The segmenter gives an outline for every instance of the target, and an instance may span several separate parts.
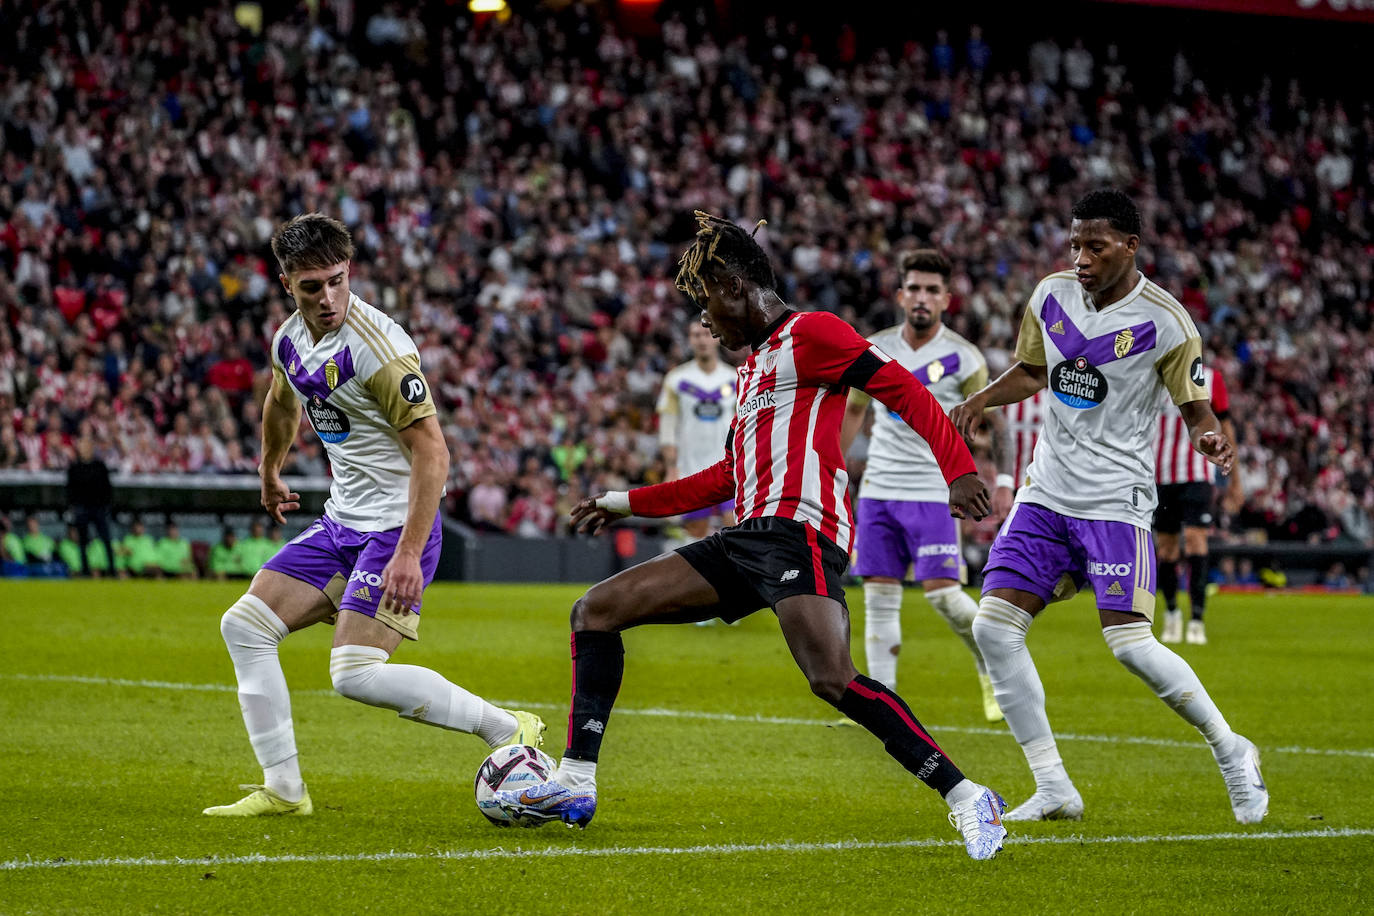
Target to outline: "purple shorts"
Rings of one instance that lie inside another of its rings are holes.
[[[332,598],[340,610],[349,610],[380,619],[414,638],[413,628],[393,623],[392,616],[377,610],[381,595],[381,573],[394,554],[402,529],[398,528],[374,532],[362,532],[347,527],[326,516],[322,516],[299,535],[281,548],[263,567],[309,583]],[[431,583],[437,567],[442,541],[442,527],[438,514],[420,559],[421,570],[426,588]],[[418,602],[410,608],[417,616],[421,606]]]
[[[862,577],[888,577],[901,580],[905,578],[908,566],[913,566],[913,579],[918,582],[936,579],[963,581],[965,569],[959,542],[958,520],[949,515],[949,504],[941,502],[922,502],[860,498],[857,507],[858,524],[855,540],[855,558],[853,574]]]
[[[734,512],[734,500],[729,500],[718,505],[692,511],[682,515],[682,521],[703,520],[718,516],[723,516]]]
[[[1069,576],[1077,588],[1091,581],[1099,609],[1139,613],[1153,620],[1156,570],[1154,544],[1149,531],[1126,522],[1078,519],[1032,503],[1018,503],[1004,522],[989,552],[982,589],[984,593],[1003,587],[1029,591],[1049,603],[1062,577]]]

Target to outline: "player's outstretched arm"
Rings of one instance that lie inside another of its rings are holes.
[[[984,413],[990,408],[1021,401],[1045,387],[1048,375],[1046,366],[1017,361],[993,382],[951,409],[949,418],[960,434],[966,437],[972,435],[984,418]]]
[[[614,491],[580,501],[569,514],[574,531],[595,534],[609,521],[632,514],[648,518],[668,517],[717,505],[731,497],[734,491],[733,456],[729,441],[733,434],[733,423],[727,440],[727,454],[721,461],[691,476],[628,491]]]
[[[1234,465],[1235,453],[1234,446],[1229,437],[1223,433],[1220,421],[1216,417],[1208,400],[1204,399],[1187,402],[1178,406],[1187,427],[1193,447],[1224,472],[1230,474]]]
[[[299,429],[302,409],[300,403],[279,372],[275,372],[262,409],[262,455],[259,467],[261,483],[261,503],[271,517],[281,524],[285,524],[284,512],[296,510],[300,505],[300,495],[289,490],[279,475]]]

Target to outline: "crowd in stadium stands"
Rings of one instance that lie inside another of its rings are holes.
[[[236,530],[227,526],[218,544],[202,546],[183,537],[177,524],[169,519],[163,526],[161,536],[154,537],[141,518],[134,517],[126,533],[108,545],[97,538],[88,539],[83,564],[82,541],[76,525],[68,524],[64,536],[57,540],[43,530],[36,515],[27,515],[18,529],[7,515],[0,513],[0,576],[66,577],[79,575],[154,578],[249,578],[285,544],[280,528],[253,521],[248,537],[240,538]]]
[[[1257,82],[1244,92],[1207,91],[1178,54],[1172,86],[1137,85],[1115,49],[1061,39],[991,49],[979,33],[917,35],[899,47],[863,49],[851,30],[815,37],[780,19],[740,37],[674,14],[654,39],[627,37],[580,2],[534,18],[473,21],[462,5],[389,6],[357,23],[347,1],[258,23],[249,6],[220,0],[197,8],[131,3],[4,4],[0,14],[0,390],[0,468],[61,469],[87,435],[116,472],[253,472],[269,337],[290,308],[266,243],[278,222],[300,211],[324,210],[350,225],[358,244],[352,290],[400,319],[417,339],[453,454],[447,510],[483,529],[547,535],[583,493],[662,478],[652,406],[663,372],[685,358],[686,302],[671,283],[695,207],[766,225],[757,236],[774,257],[787,301],[836,312],[867,333],[891,321],[895,253],[916,243],[940,246],[959,266],[949,322],[985,349],[995,373],[1007,364],[1022,305],[1038,278],[1065,265],[1068,206],[1084,189],[1109,183],[1128,188],[1147,217],[1142,266],[1191,310],[1232,393],[1245,502],[1224,507],[1229,525],[1296,539],[1374,538],[1371,244],[1374,124],[1368,102],[1307,97],[1300,86]],[[320,445],[305,434],[288,472],[327,473]]]

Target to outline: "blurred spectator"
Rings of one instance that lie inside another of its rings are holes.
[[[129,531],[121,540],[117,552],[117,565],[121,571],[136,576],[160,576],[158,561],[157,543],[146,531],[145,523],[140,519],[134,519]]]
[[[240,544],[235,530],[231,527],[225,526],[220,542],[211,547],[208,560],[208,575],[220,581],[232,577],[237,578],[248,574],[244,561]]]
[[[23,572],[27,559],[24,548],[22,535],[14,531],[12,522],[7,514],[0,513],[0,562],[7,564],[5,568],[5,575],[19,574]]]
[[[196,569],[192,559],[191,546],[190,542],[180,535],[179,527],[175,522],[169,521],[166,526],[164,535],[156,541],[155,552],[157,569],[164,575],[182,578],[196,578]]]
[[[1064,53],[1063,62],[1064,78],[1068,87],[1081,93],[1091,90],[1094,80],[1094,59],[1092,53],[1085,47],[1082,38],[1076,38],[1069,50]]]
[[[258,519],[251,523],[249,536],[239,545],[242,562],[242,569],[246,575],[253,576],[277,551],[278,545],[267,537],[264,523]]]
[[[26,528],[22,543],[24,554],[29,564],[48,564],[53,561],[56,549],[56,543],[53,538],[43,531],[36,516],[29,515],[26,519]]]
[[[1343,563],[1335,563],[1328,569],[1323,577],[1322,584],[1327,590],[1339,591],[1350,590],[1355,586]]]
[[[91,437],[82,437],[77,444],[77,460],[68,466],[66,474],[66,496],[80,547],[79,556],[83,561],[81,567],[72,569],[73,574],[89,575],[91,570],[87,562],[90,527],[94,527],[97,536],[101,542],[107,558],[114,554],[110,528],[110,515],[113,491],[107,466],[95,453],[95,446]]]

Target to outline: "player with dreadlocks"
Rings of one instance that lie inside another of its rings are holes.
[[[832,313],[795,311],[779,298],[770,259],[749,233],[728,221],[697,211],[697,237],[682,258],[676,284],[702,309],[702,324],[727,347],[753,350],[738,371],[737,408],[722,461],[690,477],[584,500],[571,511],[574,527],[591,532],[621,516],[667,517],[719,503],[734,496],[739,524],[628,569],[591,588],[572,608],[573,695],[566,752],[552,780],[529,789],[500,792],[496,798],[514,818],[586,826],[596,811],[595,771],[607,721],[623,678],[622,630],[649,623],[686,623],[717,617],[735,621],[765,606],[773,609],[793,656],[815,694],[876,735],[899,763],[944,797],[972,858],[989,859],[1002,847],[1001,797],[966,778],[936,744],[902,699],[882,684],[858,674],[851,657],[849,622],[842,583],[851,539],[851,514],[839,433],[849,388],[859,387],[898,413],[929,442],[950,487],[950,512],[957,517],[985,518],[991,502],[967,448],[933,398],[915,378]]]

